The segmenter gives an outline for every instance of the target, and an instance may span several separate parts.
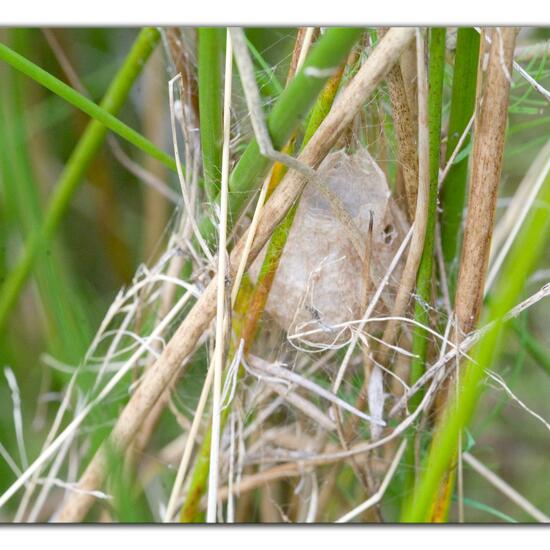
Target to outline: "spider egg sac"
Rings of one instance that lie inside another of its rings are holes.
[[[293,338],[312,345],[343,344],[350,335],[348,322],[360,319],[372,295],[383,277],[401,242],[406,228],[405,218],[391,198],[385,175],[364,147],[349,155],[341,150],[328,155],[318,169],[319,177],[332,194],[336,196],[360,233],[366,246],[372,211],[373,228],[369,266],[370,281],[366,281],[364,262],[354,246],[346,223],[313,182],[308,183],[301,197],[273,283],[266,306],[267,313]],[[399,266],[394,272],[374,312],[379,313],[392,304],[393,281],[398,280]],[[253,278],[257,279],[265,254],[265,247],[249,270]]]

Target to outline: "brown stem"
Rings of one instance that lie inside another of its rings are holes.
[[[497,28],[485,31],[491,41],[488,67],[484,84],[478,78],[477,111],[474,134],[468,206],[455,301],[455,310],[457,321],[455,336],[456,343],[475,328],[481,311],[493,229],[502,165],[507,119],[510,82],[516,33],[514,28]],[[433,522],[446,521],[455,475],[455,463],[440,485],[438,497],[434,503],[431,518]],[[437,405],[439,426],[444,420],[443,411],[454,386],[451,377],[439,392]]]
[[[418,187],[418,155],[417,151],[418,105],[416,62],[416,49],[412,41],[401,55],[400,65],[396,65],[388,72],[387,79],[388,89],[392,106],[392,114],[396,134],[399,160],[403,178],[402,182],[404,186],[409,220],[413,220],[415,216],[417,191]],[[387,31],[383,28],[379,34],[383,35]],[[405,73],[401,68],[405,66]]]
[[[460,330],[464,333],[472,332],[477,322],[482,303],[496,208],[496,204],[501,172],[507,120],[510,80],[516,32],[514,28],[493,29],[490,34],[492,42],[490,49],[485,88],[483,95],[479,102],[475,126],[468,207],[455,302],[457,319]]]

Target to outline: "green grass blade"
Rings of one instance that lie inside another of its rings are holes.
[[[115,96],[105,98],[99,106],[66,84],[4,44],[0,43],[0,59],[34,80],[105,126],[147,154],[158,160],[175,172],[176,168],[174,159],[159,149],[146,138],[113,116],[113,112],[119,111],[115,108],[116,100]],[[154,46],[158,40],[158,30],[148,28],[144,39],[150,42],[149,46]],[[132,78],[132,73],[136,69],[126,65],[126,78]]]
[[[476,500],[468,498],[463,498],[464,505],[465,505],[471,508],[486,512],[491,515],[508,523],[518,523],[518,521],[506,514],[486,504]]]
[[[109,492],[112,498],[112,509],[116,522],[126,524],[152,523],[155,520],[149,508],[144,494],[139,490],[139,485],[135,465],[125,463],[125,455],[119,451],[112,445],[107,445],[106,460],[108,465],[109,477]]]
[[[521,339],[522,343],[533,359],[549,376],[550,374],[550,351],[547,349],[520,324],[518,320],[513,320],[511,326]]]
[[[261,67],[261,72],[258,76],[258,80],[263,81],[260,85],[260,90],[265,87],[270,95],[277,96],[281,94],[284,89],[282,85],[279,81],[273,69],[266,61],[251,41],[246,40],[254,61]]]
[[[3,327],[38,257],[46,244],[54,235],[86,171],[105,140],[107,127],[97,120],[92,120],[88,125],[67,163],[59,179],[40,228],[32,233],[25,244],[22,257],[6,280],[0,292],[0,329]],[[151,28],[146,28],[141,31],[123,65],[115,77],[101,104],[102,109],[112,114],[116,114],[125,102],[132,86],[158,41],[160,37],[158,30]]]
[[[20,75],[8,67],[3,67],[2,87],[0,91],[0,156],[2,167],[2,190],[10,209],[16,218],[16,224],[23,238],[37,229],[42,219],[42,209],[33,167],[25,139],[26,131],[26,106],[23,101],[24,91],[20,84]],[[47,323],[47,328],[50,350],[63,361],[71,363],[78,361],[88,344],[91,333],[83,322],[85,309],[78,296],[58,249],[53,247],[50,254],[41,256],[37,264],[36,275],[40,297]],[[26,42],[25,30],[13,33],[19,42]]]
[[[198,28],[198,70],[200,129],[204,182],[207,197],[212,200],[216,197],[220,189],[222,150],[222,99],[223,95],[222,68],[222,60],[224,48],[224,30],[217,28]]]
[[[457,35],[457,41],[453,82],[446,159],[451,156],[469,122],[474,111],[480,41],[479,33],[474,28],[459,28]],[[441,217],[441,234],[443,254],[446,264],[450,295],[454,297],[454,291],[458,266],[459,245],[461,238],[461,228],[466,192],[466,186],[468,174],[468,155],[451,167],[442,188],[441,195],[442,212]],[[469,145],[469,136],[463,143],[461,151],[465,150]]]

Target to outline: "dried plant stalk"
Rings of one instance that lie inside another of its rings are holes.
[[[467,333],[473,330],[478,319],[482,302],[496,208],[497,195],[500,179],[505,138],[511,71],[516,32],[514,28],[493,29],[485,89],[478,110],[475,127],[468,207],[455,302],[458,324],[461,331]]]
[[[400,67],[405,91],[413,124],[413,132],[416,136],[418,132],[417,124],[418,118],[418,95],[417,72],[417,57],[416,46],[414,42],[412,42],[404,51],[400,59]]]
[[[409,220],[413,220],[415,216],[418,185],[417,121],[418,112],[417,89],[413,84],[416,79],[416,58],[414,45],[413,43],[404,51],[403,65],[413,64],[406,72],[406,81],[400,65],[396,65],[388,72],[387,81],[392,108],[392,114],[396,133],[399,159],[402,171]]]
[[[490,253],[491,243],[502,164],[507,117],[510,82],[516,33],[514,27],[488,30],[491,41],[485,87],[478,80],[478,101],[468,202],[468,209],[455,299],[456,329],[456,342],[460,341],[464,335],[474,330],[480,314]],[[444,521],[448,514],[455,470],[454,465],[444,478],[433,506],[431,520],[435,522]],[[448,382],[441,391],[438,407],[440,425],[444,422],[444,403],[448,401],[451,384]]]
[[[191,122],[194,127],[198,127],[199,123],[199,103],[197,85],[197,76],[191,68],[193,65],[189,48],[189,44],[185,43],[182,37],[180,29],[176,27],[171,27],[166,30],[167,43],[173,63],[177,71],[181,76],[181,85],[183,93],[187,96],[186,100],[192,108],[190,112]],[[187,31],[195,34],[195,29],[191,29]],[[195,39],[191,42],[195,43]]]
[[[216,282],[214,278],[181,324],[120,415],[111,434],[111,442],[120,449],[127,447],[144,419],[176,372],[193,352],[198,341],[209,325],[215,313],[216,303]],[[415,33],[414,28],[392,28],[384,37],[339,98],[299,158],[300,162],[316,167],[326,155],[344,130],[396,61]],[[306,182],[305,177],[291,170],[275,191],[266,206],[258,227],[256,238],[250,252],[249,262],[254,259],[301,192]],[[84,492],[73,492],[65,502],[58,517],[58,521],[77,522],[82,520],[95,500],[92,495],[85,493],[100,486],[105,478],[106,450],[104,444],[94,457],[78,483],[78,489]],[[231,274],[237,270],[246,240],[245,233],[229,257]]]

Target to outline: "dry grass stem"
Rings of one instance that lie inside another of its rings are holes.
[[[392,114],[396,132],[400,164],[403,175],[409,219],[414,220],[417,201],[418,181],[418,160],[416,127],[418,127],[417,120],[412,116],[418,112],[417,98],[411,99],[417,88],[415,71],[407,70],[407,79],[406,83],[400,66],[394,66],[387,76],[388,88],[392,105]],[[410,44],[406,50],[406,57],[401,66],[411,63],[416,67],[416,56],[411,57],[415,47]]]
[[[493,31],[485,86],[478,100],[477,113],[475,125],[468,207],[455,301],[456,314],[459,328],[462,333],[468,333],[474,328],[478,318],[482,302],[496,207],[496,202],[501,173],[510,83],[508,76],[511,69],[516,32],[515,28],[502,28],[500,34]],[[506,65],[503,67],[503,58]]]

